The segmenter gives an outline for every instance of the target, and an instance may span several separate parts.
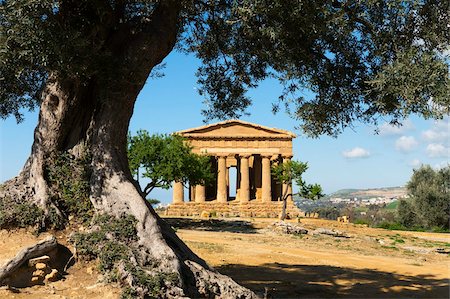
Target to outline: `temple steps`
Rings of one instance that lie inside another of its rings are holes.
[[[205,212],[213,216],[222,217],[263,217],[274,218],[278,217],[282,210],[283,202],[281,201],[264,202],[253,200],[247,203],[241,203],[238,201],[231,201],[224,203],[215,201],[175,203],[170,204],[165,213],[166,216],[199,216]],[[301,216],[304,214],[292,201],[287,201],[287,215],[291,218]]]

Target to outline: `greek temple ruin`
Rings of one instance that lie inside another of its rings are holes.
[[[174,133],[183,136],[192,147],[194,153],[210,156],[211,168],[215,174],[215,181],[207,185],[184,186],[181,182],[173,182],[173,200],[167,211],[167,215],[187,216],[198,215],[204,211],[221,216],[237,216],[276,217],[282,208],[282,199],[285,194],[288,198],[287,212],[291,217],[297,216],[300,212],[293,203],[292,196],[292,185],[288,184],[283,186],[275,181],[271,174],[271,166],[275,163],[285,163],[292,158],[292,139],[297,136],[289,131],[267,127],[239,120],[230,120],[181,131]],[[234,168],[236,182],[231,183],[230,169]],[[185,198],[185,187],[189,189],[187,198]],[[231,190],[232,186],[236,189]]]

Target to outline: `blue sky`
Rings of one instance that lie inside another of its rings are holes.
[[[318,139],[304,137],[296,128],[297,123],[282,111],[274,116],[271,111],[272,104],[277,98],[281,89],[277,82],[268,80],[264,82],[256,89],[250,92],[254,104],[248,110],[251,114],[240,119],[266,126],[289,130],[297,134],[297,138],[293,141],[294,159],[309,162],[309,169],[305,177],[308,182],[321,184],[327,194],[343,188],[365,188],[401,186],[407,182],[412,173],[413,168],[423,163],[438,167],[445,165],[450,161],[450,126],[448,117],[443,121],[424,120],[415,116],[410,117],[400,129],[381,122],[379,135],[375,135],[375,128],[364,124],[356,124],[355,128],[347,130],[337,138],[333,138],[325,136]],[[203,119],[201,112],[203,98],[197,94],[195,73],[199,62],[191,56],[174,52],[165,59],[164,77],[149,80],[140,94],[135,107],[135,111],[129,129],[133,134],[139,129],[145,129],[152,133],[170,133],[175,131],[203,125]],[[24,164],[30,152],[33,139],[33,132],[38,116],[37,111],[25,113],[25,121],[17,125],[13,117],[0,121],[0,183],[16,175]],[[154,190],[150,196],[159,199],[163,202],[171,202],[171,190]]]

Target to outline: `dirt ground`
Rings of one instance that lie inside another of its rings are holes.
[[[275,220],[263,219],[247,219],[248,223],[244,222],[230,227],[204,223],[197,228],[184,219],[170,220],[173,226],[178,227],[177,233],[197,254],[222,273],[230,276],[238,282],[261,295],[265,293],[274,298],[449,298],[450,258],[449,254],[441,254],[434,251],[438,248],[450,249],[450,234],[395,231],[370,228],[361,225],[345,224],[334,221],[315,219],[302,219],[300,225],[310,230],[318,228],[332,228],[348,233],[351,238],[339,238],[323,235],[306,235],[296,236],[271,233],[263,229]]]
[[[350,238],[340,238],[324,235],[286,235],[268,230],[267,226],[274,222],[274,219],[243,219],[209,220],[182,218],[167,218],[168,222],[177,230],[177,234],[201,257],[220,272],[229,276],[258,294],[270,298],[449,298],[450,255],[435,252],[439,248],[450,250],[450,234],[395,231],[369,228],[361,225],[346,224],[318,219],[302,219],[301,223],[293,222],[311,231],[317,228],[337,229],[348,234]],[[120,293],[118,288],[101,282],[101,276],[95,269],[95,264],[77,263],[69,269],[64,280],[48,284],[13,290],[0,289],[0,298],[118,298]],[[45,234],[38,237],[24,230],[9,232],[2,230],[0,234],[0,265],[16,254],[18,250],[46,237]],[[62,244],[67,236],[63,233],[58,236]]]
[[[0,291],[0,298],[35,299],[47,298],[56,299],[115,299],[120,297],[121,290],[117,287],[102,282],[102,278],[97,270],[94,262],[87,263],[83,262],[79,262],[68,269],[64,279],[47,284],[35,285],[31,287],[23,288],[16,288],[8,290],[3,287]],[[0,265],[2,265],[7,261],[15,256],[22,248],[30,246],[41,240],[46,238],[49,234],[45,233],[37,236],[25,230],[8,231],[4,230],[0,230]],[[57,234],[58,242],[67,246],[73,253],[73,248],[67,244],[67,232],[64,231]]]

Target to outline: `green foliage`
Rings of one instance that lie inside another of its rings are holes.
[[[385,208],[388,210],[396,210],[399,204],[399,201],[397,200],[392,202],[388,204],[387,204]]]
[[[148,202],[152,205],[156,205],[160,203],[160,201],[156,199],[147,199]]]
[[[406,227],[401,224],[397,222],[395,222],[385,221],[380,223],[375,227],[391,230],[395,230],[414,231],[426,231],[423,227],[419,226]]]
[[[415,209],[412,203],[408,201],[404,200],[400,200],[397,209],[397,219],[399,223],[400,224],[405,227],[411,227],[418,224],[419,220],[417,214],[415,213]]]
[[[34,204],[31,204],[27,202],[23,203],[16,203],[7,197],[0,199],[0,229],[4,229],[20,227],[20,228],[35,227],[39,231],[43,223],[44,216],[44,212],[39,207]]]
[[[336,207],[321,207],[323,208],[318,208],[313,211],[314,213],[318,213],[320,218],[324,218],[332,220],[336,220],[341,214],[340,210]]]
[[[149,296],[156,298],[161,298],[161,293],[165,286],[168,285],[174,284],[179,282],[179,278],[178,274],[174,273],[160,273],[152,276],[146,273],[142,268],[134,266],[129,263],[125,263],[126,270],[132,274],[135,279],[134,284],[134,289],[139,288],[146,289]],[[128,294],[135,294],[133,290],[126,289],[122,294],[122,298],[127,298]]]
[[[323,197],[322,190],[321,186],[317,184],[308,184],[304,181],[302,177],[304,173],[308,168],[307,163],[290,160],[289,161],[273,165],[271,169],[272,174],[275,180],[281,184],[288,184],[292,182],[299,187],[298,195],[302,197],[307,198],[314,200]],[[292,194],[284,194],[285,197],[294,195]]]
[[[121,262],[125,270],[133,276],[133,287],[128,286],[124,287],[121,298],[134,298],[143,292],[150,297],[159,298],[166,285],[180,282],[177,273],[160,273],[152,276],[146,273],[143,268],[131,262],[132,256],[134,260],[134,253],[140,249],[133,243],[137,241],[136,230],[136,219],[129,215],[118,218],[107,214],[94,217],[91,231],[84,233],[76,233],[70,237],[76,248],[78,256],[84,259],[89,260],[98,259],[99,263],[98,268],[110,281],[121,282],[121,278],[119,274],[118,266]]]
[[[391,230],[401,230],[424,231],[445,232],[449,231],[450,212],[449,181],[450,181],[449,166],[436,171],[429,166],[423,166],[416,170],[407,186],[411,198],[407,199],[402,199],[391,203],[384,208],[370,209],[364,217],[355,215],[355,223],[359,222],[368,221],[370,225]],[[394,208],[396,213],[393,213]]]
[[[427,228],[435,226],[450,229],[450,164],[448,166],[436,171],[429,166],[423,166],[415,171],[407,185],[408,191],[412,199],[412,207],[410,208],[417,216],[416,224],[422,225]],[[402,212],[399,204],[399,216]]]
[[[98,267],[103,273],[109,270],[112,270],[116,262],[122,260],[126,260],[129,258],[128,254],[128,250],[127,246],[119,243],[119,244],[115,241],[106,241],[103,245],[98,255],[99,259],[99,263]]]
[[[234,117],[251,103],[245,92],[270,76],[277,78],[285,87],[274,110],[279,110],[279,104],[287,104],[293,116],[301,122],[302,129],[309,135],[316,136],[323,134],[336,135],[356,120],[376,122],[379,115],[388,115],[395,124],[411,113],[418,113],[427,117],[440,117],[449,111],[449,94],[448,57],[443,56],[449,45],[450,35],[444,24],[449,24],[448,8],[443,2],[414,0],[410,1],[299,1],[291,0],[249,1],[225,2],[211,7],[208,14],[202,16],[206,23],[187,37],[193,39],[194,47],[203,63],[199,71],[200,91],[209,95],[205,115],[219,118]],[[314,95],[306,98],[304,90],[312,91]],[[428,104],[431,97],[434,105]],[[196,9],[202,9],[198,3]]]
[[[130,49],[140,48],[140,55],[155,55],[149,41],[169,42],[157,35],[163,32],[164,36],[178,35],[176,49],[194,53],[202,62],[197,73],[200,94],[206,97],[204,113],[207,118],[238,118],[252,102],[246,92],[268,78],[276,78],[283,87],[280,97],[274,100],[274,110],[278,110],[280,105],[285,105],[307,134],[314,136],[322,134],[336,135],[356,121],[376,123],[380,116],[388,117],[395,125],[412,113],[428,117],[439,118],[449,112],[449,84],[448,51],[450,36],[447,26],[450,22],[447,1],[422,0],[304,1],[290,0],[196,1],[91,1],[17,0],[0,2],[0,117],[14,115],[21,120],[20,108],[34,108],[39,102],[40,92],[49,76],[87,83],[95,81],[97,85],[111,87],[131,77],[122,74],[149,73],[152,65],[142,64],[128,55]],[[160,19],[164,27],[155,29],[149,20]],[[164,17],[176,15],[177,26],[167,26],[171,22]]]
[[[71,241],[75,244],[78,254],[88,260],[101,256],[105,257],[104,261],[100,261],[101,265],[111,265],[111,257],[118,256],[119,251],[123,253],[121,245],[134,240],[137,238],[135,229],[136,221],[134,217],[129,215],[118,218],[106,214],[95,216],[92,221],[95,228],[96,229],[88,233],[77,233],[72,236]],[[116,240],[117,249],[113,249],[111,246],[115,244],[108,244],[110,239]],[[105,246],[111,249],[112,253],[108,253],[102,252]]]
[[[143,191],[146,197],[155,188],[162,188],[166,189],[170,188],[173,181],[186,183],[188,181],[192,184],[204,184],[213,178],[210,166],[209,157],[199,155],[192,153],[191,148],[180,135],[150,135],[144,130],[139,130],[136,136],[129,136],[128,141],[128,156],[130,169],[133,175],[139,180],[139,169],[144,169],[142,176],[150,179],[150,183],[145,187]]]
[[[45,168],[45,175],[51,189],[52,199],[59,209],[67,215],[73,215],[83,222],[89,221],[93,214],[93,207],[89,197],[90,188],[89,183],[91,173],[90,164],[91,156],[87,153],[80,157],[76,157],[67,152],[61,152],[54,154],[47,159],[47,164]]]
[[[357,220],[353,221],[354,224],[365,225],[369,225],[370,223],[370,221],[366,219],[355,219]]]
[[[116,239],[122,241],[136,240],[137,239],[135,227],[136,223],[136,219],[130,215],[126,215],[119,218],[111,217],[111,215],[104,214],[102,215],[97,215],[93,220],[93,224],[99,226],[102,232],[107,233],[111,235]]]

